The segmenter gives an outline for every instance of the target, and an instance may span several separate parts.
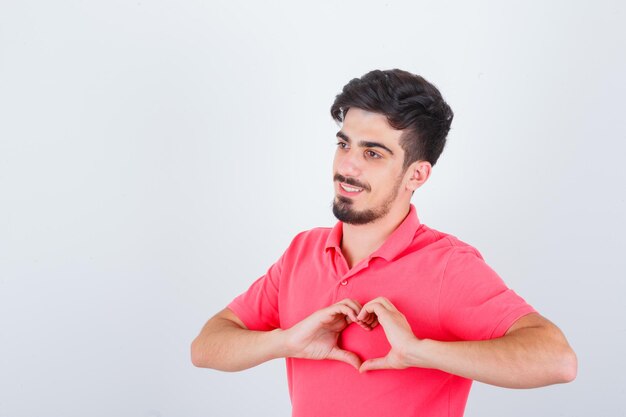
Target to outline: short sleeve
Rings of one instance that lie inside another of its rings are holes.
[[[525,300],[508,287],[495,271],[486,264],[478,252],[473,247],[455,248],[449,258],[442,278],[439,302],[439,314],[442,330],[453,339],[460,340],[485,340],[503,336],[513,323],[521,317],[530,313],[536,312]]]
[[[278,261],[269,268],[266,274],[257,279],[249,288],[248,290],[235,298],[228,306],[235,314],[246,326],[249,330],[261,330],[265,331],[274,329],[279,327],[279,316],[278,303],[280,279],[284,254]]]

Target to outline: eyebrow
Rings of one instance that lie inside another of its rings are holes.
[[[375,148],[379,148],[383,149],[389,153],[389,154],[394,155],[393,151],[383,144],[379,143],[380,142],[368,141],[359,141],[358,144],[360,147]],[[350,139],[344,132],[341,131],[337,132],[336,136],[344,140],[349,143],[352,141]]]

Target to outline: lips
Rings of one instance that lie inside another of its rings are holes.
[[[371,191],[369,185],[353,178],[349,177],[346,177],[336,172],[333,178],[336,183],[336,193],[341,196],[348,197],[354,197],[358,196],[361,192],[366,191]]]
[[[338,188],[337,186],[338,194],[345,197],[355,197],[359,195],[360,193],[364,191],[364,189],[362,188],[347,184],[342,182],[338,182]]]
[[[363,189],[361,188],[350,186],[343,183],[340,183],[340,186],[344,191],[352,193],[357,193],[363,191]]]

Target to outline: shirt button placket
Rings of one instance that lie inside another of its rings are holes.
[[[337,284],[335,288],[335,296],[337,301],[346,298],[348,294],[348,279],[342,278]]]

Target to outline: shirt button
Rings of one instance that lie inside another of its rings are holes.
[[[344,280],[339,283],[343,286],[346,286],[348,282],[347,280]]]

